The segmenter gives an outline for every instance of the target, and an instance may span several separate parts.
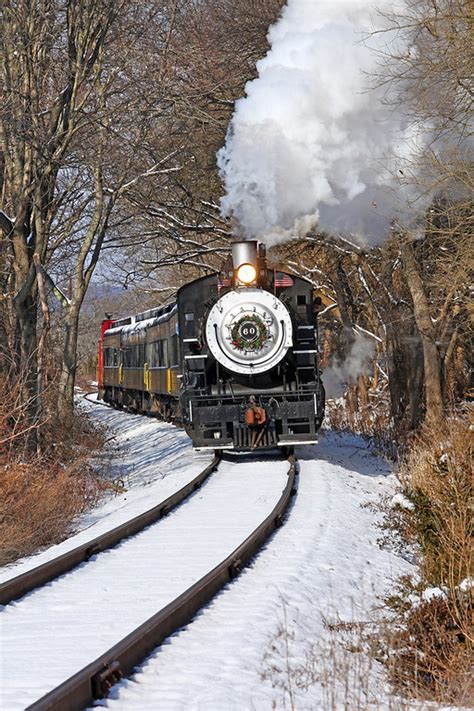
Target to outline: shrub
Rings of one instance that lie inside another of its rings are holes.
[[[421,599],[408,607],[396,636],[391,633],[389,659],[389,675],[396,688],[400,688],[418,698],[433,699],[439,702],[471,706],[474,699],[474,687],[472,679],[472,641],[469,637],[470,619],[472,615],[472,604],[469,591],[463,591],[458,589],[443,595],[436,594],[430,599]]]
[[[453,417],[443,429],[432,426],[426,427],[416,439],[402,466],[400,476],[405,495],[414,506],[406,510],[407,534],[418,542],[421,549],[421,573],[423,580],[432,585],[446,585],[452,589],[470,574],[472,535],[472,504],[473,482],[472,476],[473,434],[469,421]]]
[[[4,466],[0,474],[0,566],[8,563],[20,557],[34,553],[40,548],[60,542],[71,532],[74,520],[78,515],[98,502],[105,489],[96,476],[84,469],[84,460],[80,459],[63,465],[45,460],[25,463],[11,462]]]
[[[97,503],[110,486],[100,479],[100,472],[93,470],[90,461],[92,455],[104,446],[104,434],[94,427],[85,415],[75,412],[68,421],[60,420],[56,411],[57,391],[53,382],[45,391],[41,422],[36,424],[38,435],[37,441],[42,446],[33,448],[27,444],[28,423],[23,414],[20,384],[13,382],[4,390],[5,396],[0,403],[0,537],[0,565],[7,564],[22,556],[29,555],[46,546],[58,543],[73,532],[74,522],[78,515]]]
[[[407,578],[400,581],[400,591],[386,602],[395,611],[398,634],[387,645],[392,648],[390,674],[394,684],[419,696],[457,704],[473,704],[474,690],[471,682],[473,643],[472,629],[473,611],[471,567],[472,533],[472,428],[468,418],[452,417],[442,426],[427,425],[416,438],[401,467],[402,496],[388,514],[383,525],[386,533],[391,531],[416,551],[419,564],[419,579],[416,583]]]

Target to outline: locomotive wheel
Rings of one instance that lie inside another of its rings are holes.
[[[144,393],[142,403],[143,410],[142,410],[144,414],[149,414],[151,410],[151,399],[149,394],[148,393]]]
[[[166,422],[171,422],[172,420],[171,413],[171,409],[169,405],[168,404],[164,404],[161,408],[161,413],[162,419]]]

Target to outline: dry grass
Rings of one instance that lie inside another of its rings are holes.
[[[262,678],[270,683],[277,692],[272,708],[297,710],[315,708],[327,711],[405,711],[410,708],[410,702],[399,695],[391,694],[384,682],[384,667],[389,659],[380,643],[382,637],[380,629],[386,630],[386,623],[342,621],[336,617],[330,621],[322,615],[322,632],[312,641],[308,640],[306,633],[298,628],[294,618],[289,629],[286,617],[272,639],[263,659]]]
[[[96,376],[95,374],[84,374],[81,372],[79,372],[76,377],[76,387],[83,391],[84,393],[88,394],[97,392],[97,386],[92,384]]]
[[[472,496],[473,490],[472,467],[473,441],[469,417],[452,417],[441,426],[428,425],[418,435],[402,465],[400,476],[405,497],[409,504],[389,513],[385,528],[390,529],[418,551],[419,581],[404,579],[400,581],[400,591],[387,602],[395,612],[399,633],[391,642],[393,662],[389,673],[394,684],[420,698],[471,706],[474,702],[474,689],[471,683],[473,651],[473,589],[469,584],[472,574]]]
[[[385,389],[373,391],[367,389],[367,398],[361,399],[358,395],[358,387],[351,385],[346,388],[344,395],[336,400],[330,399],[326,400],[326,420],[334,431],[355,433],[369,440],[374,450],[381,455],[392,460],[397,460],[405,444],[406,435],[401,428],[395,429],[391,415],[388,394]]]
[[[60,542],[70,533],[76,516],[96,504],[105,491],[98,479],[89,472],[84,473],[84,461],[79,460],[63,466],[46,461],[31,462],[27,464],[13,463],[4,466],[0,473],[0,566],[10,562],[20,557],[31,554],[46,546]]]
[[[402,463],[401,478],[406,505],[389,506],[383,527],[385,541],[406,552],[408,544],[418,557],[419,571],[418,579],[403,578],[382,611],[382,618],[362,622],[324,621],[324,632],[318,640],[306,641],[306,650],[302,653],[305,636],[287,625],[286,610],[283,622],[271,642],[263,662],[262,675],[279,693],[273,708],[290,709],[307,708],[305,693],[318,686],[316,693],[324,710],[377,711],[382,708],[397,711],[413,708],[412,699],[423,708],[431,707],[431,702],[474,708],[473,659],[473,591],[468,581],[471,574],[472,514],[472,430],[468,416],[450,418],[443,426],[428,425],[411,443],[410,449]],[[388,677],[393,692],[388,694],[384,683]]]
[[[261,678],[270,683],[277,692],[272,708],[292,710],[318,708],[328,711],[405,711],[415,708],[433,708],[431,702],[472,708],[474,690],[471,670],[472,652],[459,635],[459,631],[451,616],[451,603],[441,599],[436,599],[427,603],[411,607],[406,616],[378,618],[368,621],[342,621],[336,618],[329,620],[322,617],[323,627],[320,635],[311,642],[293,619],[290,628],[285,619],[271,640],[262,662]]]
[[[391,628],[390,635],[385,634],[385,641],[390,661],[388,665],[389,677],[396,689],[401,689],[407,694],[420,700],[433,700],[444,704],[448,703],[471,708],[474,702],[473,663],[473,651],[472,640],[469,636],[470,621],[472,617],[472,601],[469,593],[458,590],[447,593],[445,597],[437,597],[409,605],[398,619],[396,635]]]
[[[423,580],[432,585],[445,585],[452,590],[471,573],[471,562],[473,528],[472,524],[473,464],[473,429],[468,419],[451,418],[444,427],[427,426],[415,440],[408,455],[402,464],[400,477],[405,494],[414,507],[406,512],[407,536],[412,537],[419,545],[422,551],[421,572]]]
[[[91,468],[90,457],[103,448],[104,434],[95,428],[85,416],[77,413],[68,421],[60,420],[56,413],[56,393],[53,386],[47,390],[40,430],[41,451],[27,447],[23,435],[26,427],[19,408],[19,392],[13,387],[6,391],[0,405],[0,432],[4,445],[0,450],[0,566],[9,563],[20,557],[32,554],[42,548],[59,542],[72,533],[77,516],[96,504],[110,487],[100,479],[100,472]]]

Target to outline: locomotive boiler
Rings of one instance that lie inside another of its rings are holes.
[[[273,447],[291,447],[296,444],[314,443],[324,415],[324,391],[317,363],[317,327],[312,285],[308,281],[271,268],[267,264],[264,246],[254,241],[239,241],[232,244],[232,255],[217,275],[205,276],[181,287],[174,303],[117,321],[108,319],[103,322],[99,344],[98,367],[99,397],[115,406],[151,413],[182,423],[196,448],[249,450]]]

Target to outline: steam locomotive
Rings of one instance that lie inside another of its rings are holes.
[[[325,395],[317,364],[317,306],[314,301],[312,285],[306,280],[268,268],[264,246],[256,241],[237,241],[232,244],[232,253],[219,274],[200,278],[180,288],[175,302],[124,319],[103,321],[98,348],[98,385],[100,398],[116,407],[158,415],[166,420],[182,423],[197,449],[222,449],[247,450],[278,447],[290,448],[296,444],[314,443],[324,415]]]

